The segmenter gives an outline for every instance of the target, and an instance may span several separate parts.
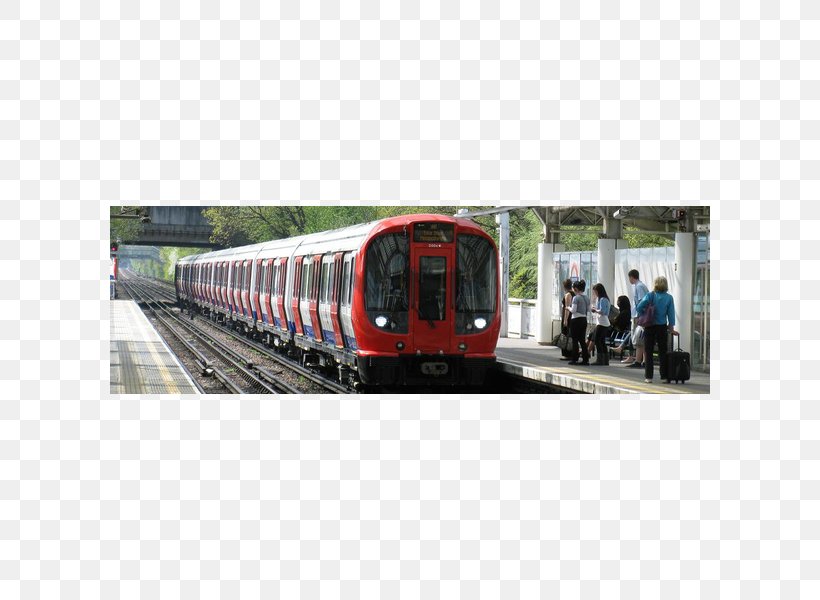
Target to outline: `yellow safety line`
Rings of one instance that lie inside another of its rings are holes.
[[[169,375],[167,371],[166,366],[154,345],[158,342],[150,339],[147,327],[151,327],[150,321],[143,314],[144,320],[140,320],[140,332],[142,335],[142,341],[146,342],[149,351],[153,358],[155,363],[159,368],[160,375],[167,386],[174,390],[170,391],[164,393],[180,393],[178,386]],[[155,335],[159,335],[157,331]],[[131,305],[136,307],[136,304]]]
[[[582,380],[586,379],[596,383],[601,383],[623,388],[629,389],[640,392],[647,392],[657,394],[691,394],[698,393],[692,391],[660,387],[655,384],[648,384],[640,382],[633,382],[629,380],[623,380],[613,376],[597,375],[571,368],[563,367],[548,367],[536,365],[529,363],[519,363],[535,369],[545,370],[549,373],[577,376],[577,379]]]

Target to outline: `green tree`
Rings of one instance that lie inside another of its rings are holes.
[[[139,236],[141,224],[139,218],[133,218],[139,208],[135,206],[110,206],[110,241],[121,240],[122,244],[127,244],[136,241]],[[128,216],[128,218],[120,218],[124,215]]]
[[[432,213],[454,215],[460,207],[450,206],[275,206],[250,207],[240,206],[238,207],[213,207],[205,210],[203,214],[214,227],[213,242],[229,247],[233,247],[304,234],[331,230],[384,218],[408,214]],[[492,219],[476,219],[487,231],[495,233]]]
[[[201,248],[181,247],[160,247],[161,270],[160,277],[168,281],[173,281],[174,275],[174,268],[178,260],[186,256],[202,253],[208,251]]]

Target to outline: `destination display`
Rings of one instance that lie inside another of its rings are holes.
[[[450,223],[426,222],[414,224],[414,242],[423,243],[452,243],[454,236],[454,225]]]

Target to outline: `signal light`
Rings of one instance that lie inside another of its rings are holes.
[[[118,242],[111,242],[111,246],[110,246],[112,254],[118,252]]]

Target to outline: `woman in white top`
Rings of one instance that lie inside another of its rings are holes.
[[[593,305],[591,309],[596,318],[595,341],[597,359],[594,365],[609,365],[609,359],[608,350],[606,346],[606,341],[609,335],[611,324],[609,318],[611,303],[604,287],[601,283],[597,283],[592,287],[593,295]]]
[[[587,314],[589,311],[589,301],[583,293],[587,285],[584,280],[573,282],[572,287],[576,294],[572,299],[570,310],[571,315],[570,322],[570,331],[573,341],[572,360],[567,364],[574,365],[589,365],[589,351],[585,343],[586,330],[587,326]],[[578,362],[580,348],[582,362]]]

